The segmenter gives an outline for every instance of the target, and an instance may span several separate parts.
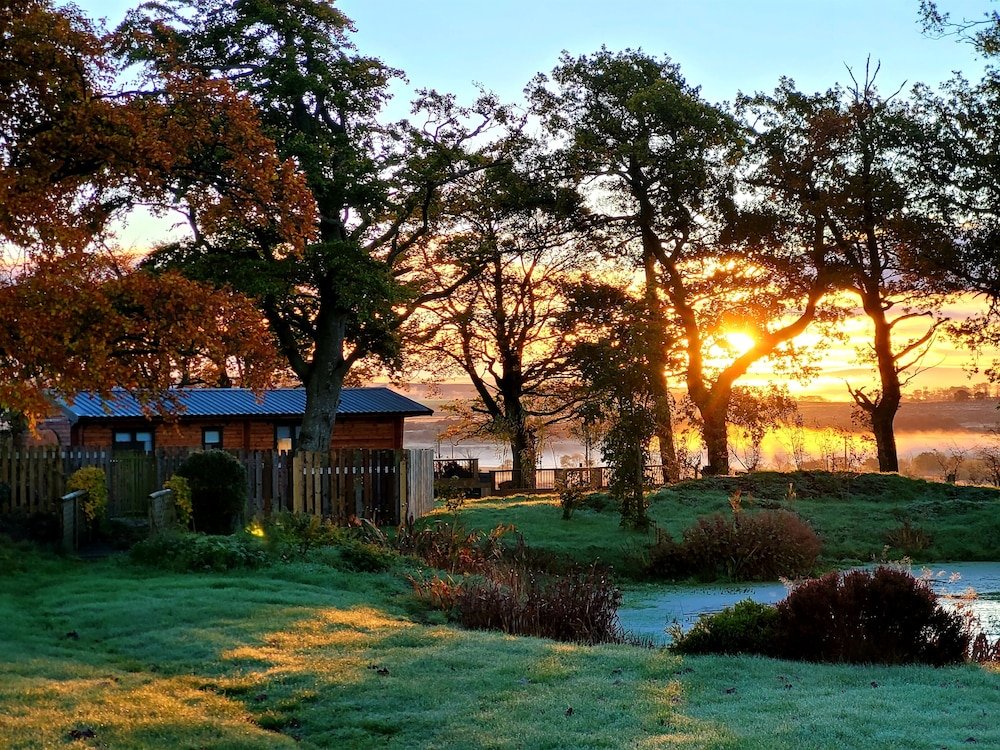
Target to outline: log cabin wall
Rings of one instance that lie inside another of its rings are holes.
[[[81,420],[72,426],[66,417],[46,419],[40,426],[39,436],[29,443],[100,448],[112,448],[114,431],[153,431],[155,448],[202,448],[204,429],[221,429],[224,450],[275,450],[275,428],[279,425],[295,425],[299,422],[294,418],[235,418],[230,416],[214,418],[180,418],[174,422],[116,419],[95,419]],[[403,445],[403,417],[388,415],[340,415],[336,421],[331,448],[401,449]]]

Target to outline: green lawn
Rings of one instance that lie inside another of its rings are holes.
[[[751,658],[679,658],[663,651],[624,646],[587,647],[457,629],[416,608],[409,594],[405,564],[387,574],[347,573],[325,564],[301,562],[236,573],[157,574],[116,559],[87,563],[33,556],[19,558],[0,580],[0,748],[276,748],[947,748],[1000,746],[1000,729],[993,709],[1000,700],[1000,672],[973,666],[943,669],[820,666]]]
[[[318,549],[306,560],[235,573],[166,573],[135,566],[122,557],[88,563],[27,552],[0,541],[0,747],[5,748],[407,748],[928,748],[1000,747],[995,708],[1000,702],[1000,668],[971,666],[940,669],[813,665],[756,658],[684,657],[633,646],[588,647],[458,629],[415,603],[406,576],[417,571],[405,560],[381,574],[344,572],[337,553]],[[826,562],[881,554],[884,532],[907,518],[934,536],[926,558],[1000,559],[999,493],[887,478],[850,480],[850,488],[824,477],[798,477],[796,499],[786,501],[788,478],[776,475],[744,489],[760,507],[780,502],[807,517],[826,540]],[[588,561],[598,558],[625,568],[651,535],[620,529],[615,511],[581,511],[565,522],[554,498],[471,501],[456,514],[470,528],[515,522],[530,545]],[[743,478],[689,483],[657,494],[650,509],[654,519],[676,535],[702,513],[728,510],[728,495]]]
[[[779,474],[766,472],[756,475],[707,479],[683,483],[651,495],[649,513],[656,525],[677,537],[701,515],[731,512],[728,498],[736,488],[741,488],[744,507],[749,513],[763,508],[783,508],[797,513],[810,523],[824,542],[820,561],[827,566],[909,556],[916,562],[1000,560],[1000,490],[958,486],[888,475],[839,476],[822,473]],[[453,516],[469,528],[491,528],[501,523],[513,523],[523,534],[527,544],[570,556],[584,563],[599,558],[626,574],[631,573],[630,559],[653,539],[653,533],[628,531],[619,527],[620,516],[611,506],[600,512],[578,509],[570,521],[563,521],[556,497],[513,497],[467,501]],[[886,549],[888,533],[906,523],[927,533],[931,544],[924,550]],[[438,517],[453,517],[444,510],[438,510]],[[789,484],[794,490],[794,499],[789,499]]]

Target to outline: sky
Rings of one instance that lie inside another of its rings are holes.
[[[867,61],[882,65],[876,81],[884,92],[907,88],[918,82],[936,85],[959,71],[972,80],[981,76],[984,66],[971,47],[952,38],[934,39],[922,34],[917,0],[620,0],[613,4],[604,0],[421,0],[342,0],[336,5],[355,22],[358,51],[405,71],[408,81],[395,84],[396,98],[387,114],[393,118],[406,116],[411,93],[417,88],[436,88],[470,102],[479,86],[495,93],[504,101],[519,102],[523,88],[536,73],[552,71],[563,51],[582,56],[606,46],[610,49],[639,48],[653,55],[667,54],[680,68],[689,83],[701,87],[703,97],[712,102],[732,101],[737,94],[773,90],[782,76],[792,77],[802,91],[821,91],[850,81],[849,67],[862,79]],[[928,361],[940,364],[914,381],[916,386],[964,385],[963,350],[942,339]],[[844,378],[858,378],[857,365],[851,362],[855,342],[832,357],[827,371],[806,392],[845,400]],[[134,3],[121,0],[75,0],[85,12],[115,25]],[[997,7],[988,0],[939,0],[939,7],[957,19],[976,18]],[[141,224],[124,233],[125,245],[141,243],[144,230]]]
[[[421,0],[342,0],[336,4],[358,27],[354,38],[360,50],[406,72],[411,87],[428,87],[470,96],[478,83],[508,100],[516,100],[527,82],[539,71],[551,71],[563,49],[574,55],[591,53],[604,44],[610,49],[639,48],[654,55],[667,54],[679,65],[690,83],[701,86],[705,97],[714,102],[730,100],[739,92],[772,91],[781,75],[791,76],[803,89],[822,90],[849,79],[845,65],[862,72],[868,58],[882,63],[880,79],[885,90],[920,81],[937,84],[957,69],[976,77],[983,69],[970,47],[950,39],[931,39],[922,34],[917,0],[619,0],[615,4],[602,0]],[[83,10],[114,25],[134,3],[123,0],[75,0]],[[979,18],[992,4],[987,0],[940,0],[939,7],[957,18]],[[407,89],[401,86],[399,107],[405,109]]]

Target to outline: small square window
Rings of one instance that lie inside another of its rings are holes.
[[[275,449],[280,452],[289,452],[294,451],[297,446],[301,426],[297,425],[275,425]]]
[[[209,428],[203,428],[202,433],[202,448],[205,450],[221,450],[223,447],[223,432],[222,428],[214,427]]]

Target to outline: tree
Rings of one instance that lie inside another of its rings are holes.
[[[691,399],[699,410],[708,454],[707,473],[729,473],[729,458],[726,417],[734,383],[760,358],[796,354],[792,341],[818,315],[818,304],[828,285],[821,269],[825,247],[769,243],[778,233],[753,233],[737,209],[735,168],[745,134],[731,117],[699,98],[698,90],[687,85],[675,64],[632,51],[615,54],[605,49],[591,56],[574,59],[566,54],[550,78],[539,76],[530,89],[535,107],[553,135],[566,144],[563,158],[576,181],[590,185],[595,212],[603,216],[605,230],[644,273],[649,325],[645,331],[656,396],[657,433],[662,445],[672,444],[669,416],[669,351],[677,352]],[[740,331],[753,339],[749,348],[732,347],[730,335]],[[677,477],[674,450],[663,457]]]
[[[569,303],[561,325],[573,332],[576,342],[569,358],[580,378],[583,393],[577,408],[578,417],[588,422],[601,424],[601,450],[611,469],[610,492],[621,505],[622,525],[645,529],[650,524],[645,496],[646,468],[649,463],[649,444],[657,425],[656,403],[658,387],[656,371],[647,358],[650,354],[646,328],[660,325],[660,321],[651,319],[645,298],[633,296],[620,285],[597,282],[585,277],[571,290]]]
[[[571,373],[566,359],[571,346],[569,334],[556,326],[564,309],[563,284],[586,265],[589,254],[569,244],[575,226],[576,194],[553,186],[536,164],[472,174],[449,191],[447,209],[455,228],[435,246],[446,258],[466,254],[479,259],[479,271],[446,298],[430,304],[421,321],[423,355],[436,375],[448,370],[458,370],[472,381],[479,399],[472,409],[473,428],[507,440],[510,449],[516,486],[532,487],[539,448],[539,430],[569,417],[574,401],[569,388]],[[432,267],[441,268],[433,256],[427,260]],[[466,249],[456,252],[448,246],[461,244]],[[441,275],[455,272],[445,265]],[[447,286],[450,280],[443,278],[438,286]]]
[[[186,205],[204,214],[206,231],[218,232],[231,223],[237,205],[242,224],[280,235],[294,253],[311,230],[312,204],[290,162],[281,163],[256,125],[251,109],[226,85],[191,76],[170,79],[155,97],[113,91],[116,69],[107,53],[108,40],[74,9],[56,10],[45,0],[30,0],[0,7],[0,229],[0,241],[8,254],[0,287],[0,358],[6,375],[0,387],[0,406],[35,418],[46,411],[48,390],[70,396],[83,390],[107,393],[112,386],[126,386],[150,403],[168,387],[180,366],[215,377],[238,357],[246,364],[246,385],[261,387],[274,368],[273,348],[267,336],[244,338],[246,330],[259,329],[259,315],[226,290],[214,290],[169,273],[160,276],[137,272],[108,251],[109,223],[138,202],[163,206]],[[207,150],[224,152],[225,175],[204,176],[197,164]],[[255,169],[246,169],[239,159],[251,161]]]
[[[933,131],[923,126],[910,107],[895,97],[881,97],[874,85],[874,74],[867,77],[846,91],[840,88],[810,96],[797,92],[792,81],[785,78],[772,97],[760,95],[744,102],[747,113],[756,120],[759,131],[756,146],[762,165],[755,178],[758,185],[772,192],[789,212],[797,212],[814,224],[817,241],[829,247],[839,289],[856,297],[874,329],[870,355],[878,374],[878,388],[847,385],[856,404],[864,411],[875,439],[880,471],[899,471],[893,423],[902,399],[902,386],[913,376],[944,319],[940,311],[953,288],[929,259],[948,242],[948,223],[937,210],[936,198],[941,194],[921,160],[934,146]],[[923,330],[901,341],[900,324],[926,320]]]
[[[507,114],[491,97],[483,97],[472,109],[459,107],[452,97],[425,91],[413,109],[424,123],[384,125],[376,119],[389,94],[389,82],[400,74],[375,59],[358,55],[348,38],[352,23],[327,0],[299,0],[293,3],[252,0],[169,0],[146,4],[130,14],[120,31],[127,60],[144,63],[153,80],[187,71],[230,83],[252,101],[266,133],[273,139],[282,158],[294,160],[305,176],[319,215],[317,235],[301,255],[290,253],[279,237],[236,226],[226,235],[209,238],[200,231],[201,215],[190,213],[193,240],[162,248],[153,261],[159,267],[177,267],[193,278],[229,284],[257,300],[292,371],[305,387],[306,403],[299,448],[320,451],[328,447],[345,378],[353,366],[369,357],[391,364],[398,359],[400,323],[423,303],[447,296],[462,279],[443,289],[432,287],[437,277],[418,262],[421,254],[434,239],[443,188],[489,161],[476,153],[492,124]],[[455,267],[474,268],[466,258],[452,258]],[[204,169],[217,172],[218,164],[206,159]]]
[[[920,17],[923,23],[925,33],[938,37],[951,36],[970,42],[980,54],[990,58],[1000,57],[1000,12],[994,10],[984,11],[976,18],[963,17],[957,20],[948,12],[942,11],[934,0],[920,0]]]

